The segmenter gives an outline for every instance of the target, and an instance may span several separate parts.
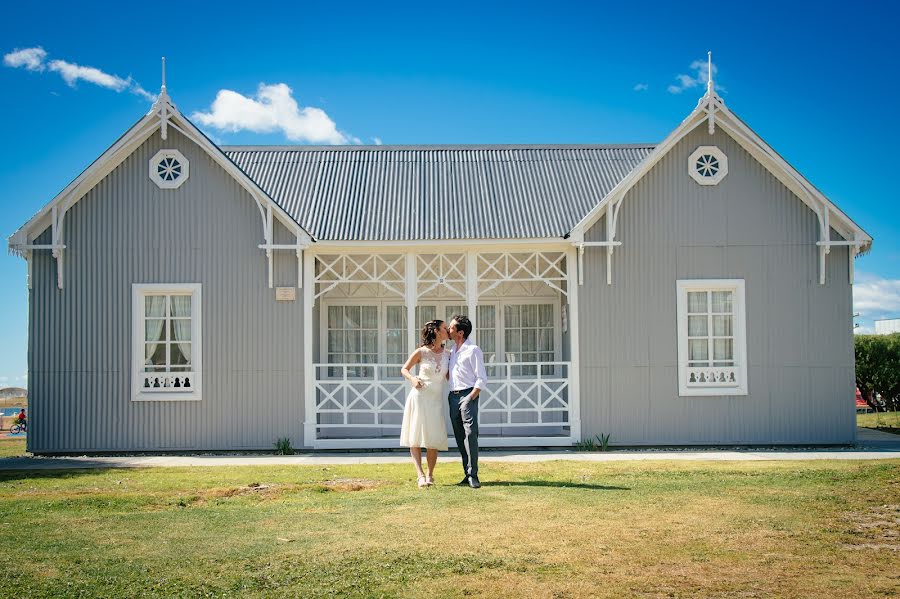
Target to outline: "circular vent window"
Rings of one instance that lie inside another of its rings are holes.
[[[150,177],[161,189],[175,189],[184,183],[187,179],[189,175],[189,162],[178,150],[160,150],[150,161]]]
[[[698,183],[702,185],[715,185],[721,181],[727,174],[727,158],[723,152],[715,146],[700,146],[690,156],[688,162],[689,175]]]

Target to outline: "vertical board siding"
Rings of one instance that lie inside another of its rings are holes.
[[[610,433],[617,444],[689,444],[848,443],[854,441],[852,304],[847,248],[833,248],[827,260],[827,285],[818,285],[818,223],[815,214],[727,135],[718,130],[713,137],[699,128],[684,139],[627,193],[619,215],[617,237],[623,244],[612,257],[613,286],[606,286],[605,248],[586,250],[584,284],[580,287],[581,327],[592,334],[580,337],[583,434]],[[749,395],[737,397],[678,397],[677,375],[676,280],[693,278],[743,278],[746,282],[746,306]],[[716,145],[728,155],[729,173],[717,186],[700,187],[688,176],[687,157],[699,145]],[[585,235],[589,241],[605,239],[605,217]]]
[[[268,283],[265,253],[257,247],[263,240],[262,221],[255,201],[201,149],[171,129],[167,142],[155,134],[65,214],[64,290],[56,289],[56,263],[49,252],[35,252],[30,306],[29,377],[32,410],[28,449],[37,453],[122,450],[270,448],[277,437],[290,437],[295,447],[302,444],[303,401],[302,294],[293,302],[276,302]],[[132,344],[132,283],[202,283],[202,401],[181,402],[131,402]],[[190,161],[190,178],[177,190],[160,190],[148,177],[149,159],[161,148],[178,148]],[[276,251],[275,272],[277,285],[297,286],[296,254]],[[294,237],[279,224],[275,230],[279,243],[294,243]],[[49,231],[42,235],[38,243],[49,243]]]

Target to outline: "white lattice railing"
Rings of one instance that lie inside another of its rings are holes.
[[[737,367],[712,367],[704,366],[702,367],[688,367],[686,373],[686,384],[690,387],[720,387],[739,386],[738,371]]]
[[[479,399],[480,427],[498,426],[509,427],[557,427],[569,425],[569,378],[570,362],[552,362],[521,362],[488,364],[486,368],[489,382],[488,388]]]
[[[141,388],[139,392],[146,393],[162,392],[169,393],[182,391],[188,393],[194,391],[194,386],[196,379],[194,372],[146,372],[140,374],[141,380],[140,384]]]
[[[410,386],[399,374],[401,364],[326,364],[315,364],[316,424],[318,428],[400,428],[404,406]],[[481,428],[500,427],[561,427],[569,424],[569,376],[570,362],[515,362],[487,364],[488,387],[479,398],[479,418]]]

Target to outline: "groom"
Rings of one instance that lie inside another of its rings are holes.
[[[476,489],[481,487],[478,476],[478,398],[480,393],[486,386],[487,380],[482,351],[474,342],[468,339],[472,329],[471,321],[464,315],[453,315],[449,327],[450,338],[456,345],[451,349],[449,371],[450,392],[448,397],[451,421],[457,445],[461,455],[465,476],[460,484]]]

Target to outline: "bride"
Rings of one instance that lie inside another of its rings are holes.
[[[426,487],[434,484],[433,474],[439,450],[448,450],[448,440],[445,423],[443,386],[448,372],[449,352],[443,349],[443,343],[450,338],[446,323],[440,320],[433,320],[426,323],[421,332],[421,345],[411,354],[401,370],[402,374],[413,386],[406,400],[400,437],[400,446],[409,447],[418,477],[418,487]],[[426,447],[427,476],[423,470],[421,460],[421,447]],[[411,369],[418,363],[418,374],[413,376]]]

